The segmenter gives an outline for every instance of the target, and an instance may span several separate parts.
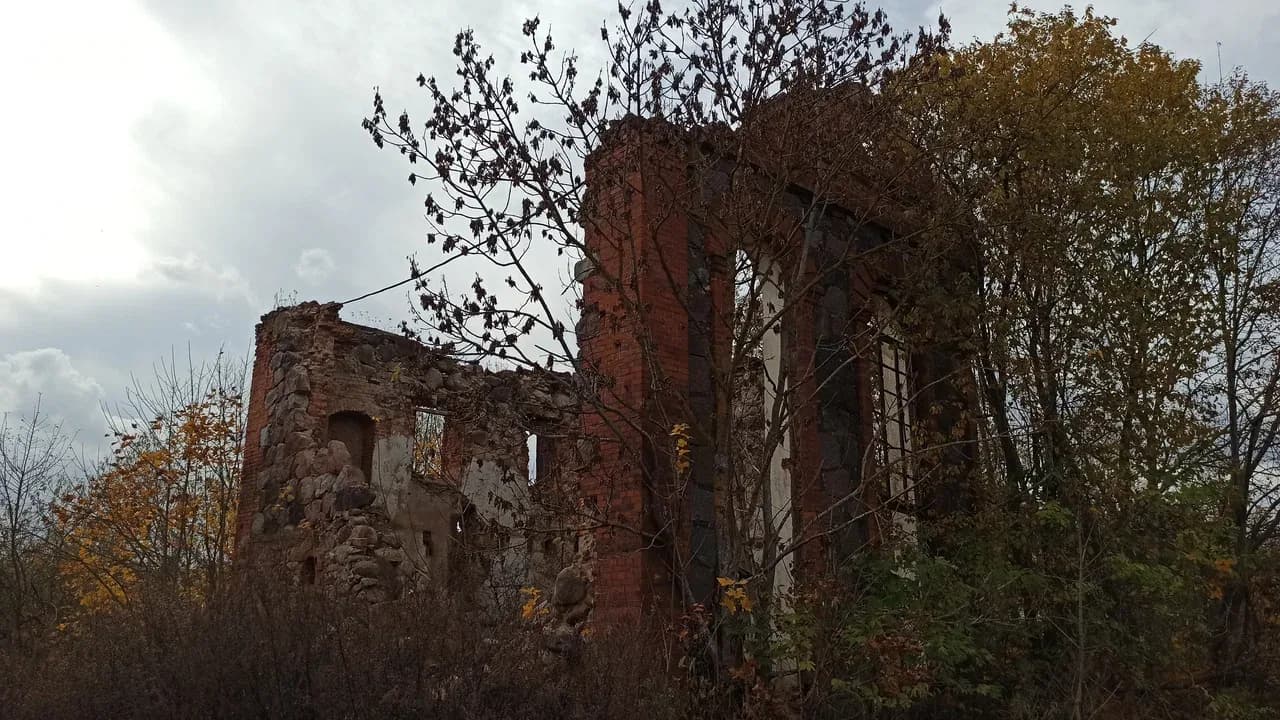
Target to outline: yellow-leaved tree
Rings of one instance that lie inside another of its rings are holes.
[[[960,207],[946,232],[963,240],[973,292],[966,300],[933,291],[952,267],[914,263],[915,318],[953,317],[973,352],[973,373],[962,380],[981,403],[982,464],[970,486],[995,512],[970,525],[998,540],[989,554],[1055,591],[1007,595],[1014,624],[1035,617],[1053,631],[1021,639],[1037,658],[997,661],[992,667],[1042,667],[1046,675],[991,682],[1046,716],[1131,717],[1149,700],[1145,687],[1182,687],[1226,703],[1244,688],[1268,685],[1272,641],[1259,598],[1275,575],[1280,512],[1271,466],[1280,445],[1280,255],[1280,94],[1238,72],[1205,84],[1200,65],[1149,42],[1132,43],[1116,31],[1116,20],[1088,9],[1038,12],[1014,6],[1003,34],[935,57],[936,80],[913,99],[911,127],[938,180]],[[957,542],[955,527],[923,527],[932,543]],[[1164,700],[1181,711],[1198,700],[1189,696]]]
[[[125,406],[108,415],[113,437],[110,456],[85,475],[85,480],[61,496],[53,510],[67,550],[62,573],[83,607],[91,611],[126,605],[145,590],[200,599],[217,587],[229,564],[244,436],[245,408],[241,392],[246,364],[219,355],[214,362],[199,366],[189,363],[184,374],[173,361],[159,365],[153,382],[145,386],[135,381]]]

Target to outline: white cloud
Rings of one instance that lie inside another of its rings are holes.
[[[322,248],[308,248],[302,252],[295,267],[295,271],[298,276],[309,284],[318,285],[329,277],[335,268],[335,262],[330,252]]]
[[[217,103],[217,95],[170,36],[143,8],[127,0],[120,2],[32,3],[6,4],[4,23],[0,23],[0,82],[28,112],[0,115],[0,152],[6,166],[0,185],[6,206],[0,229],[9,238],[0,272],[0,288],[32,290],[48,279],[62,279],[85,283],[116,282],[133,279],[145,267],[149,253],[143,238],[152,205],[166,201],[172,193],[166,185],[149,177],[130,131],[158,102],[191,108]],[[31,124],[32,112],[39,117],[37,132]]]
[[[183,286],[199,293],[211,295],[220,303],[230,299],[242,300],[252,306],[256,306],[256,300],[248,282],[238,270],[231,266],[215,267],[207,261],[193,254],[189,254],[181,258],[175,257],[161,257],[151,262],[150,269],[154,276],[171,284]]]
[[[282,0],[270,3],[194,0],[72,0],[66,3],[10,3],[0,27],[0,81],[26,111],[0,115],[0,156],[6,160],[0,193],[0,409],[23,410],[39,391],[58,403],[70,426],[88,427],[101,419],[98,398],[118,400],[132,371],[144,374],[155,358],[187,343],[196,358],[212,356],[225,342],[242,349],[275,289],[300,284],[298,298],[355,296],[405,276],[404,256],[423,251],[422,187],[406,184],[401,157],[376,150],[359,125],[378,85],[394,108],[406,107],[420,123],[431,105],[412,80],[421,72],[454,83],[454,30],[471,26],[502,72],[518,73],[522,21],[537,12],[554,31],[559,48],[576,48],[589,75],[603,58],[599,22],[615,23],[614,11],[595,0],[474,0],[464,5],[399,1],[368,8],[339,0]],[[1148,36],[1182,56],[1201,57],[1216,76],[1216,41],[1221,41],[1224,67],[1243,64],[1258,78],[1280,85],[1280,56],[1268,33],[1280,18],[1275,0],[1093,0],[1099,12],[1120,17],[1120,29],[1136,40]],[[942,2],[955,24],[957,41],[990,36],[1004,26],[1008,2]],[[393,328],[408,306],[404,292],[390,292],[368,299],[350,310],[359,321]],[[882,0],[892,22],[902,31],[936,19],[939,0]],[[1064,0],[1029,0],[1039,10],[1056,10]]]
[[[93,444],[105,429],[101,407],[104,396],[103,389],[97,381],[79,371],[65,352],[57,348],[43,348],[0,356],[0,412],[28,417],[39,400],[42,414],[64,423],[64,429],[70,432],[80,432],[82,440]]]

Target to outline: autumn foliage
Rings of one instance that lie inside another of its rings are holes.
[[[216,589],[230,562],[243,441],[244,409],[239,387],[220,373],[213,376],[220,382],[207,382],[203,394],[170,407],[152,403],[135,405],[158,410],[148,421],[131,421],[115,431],[109,459],[95,474],[63,494],[53,506],[57,532],[67,545],[69,558],[63,562],[63,575],[84,608],[96,611],[129,603],[143,586],[199,599]]]
[[[22,517],[23,553],[56,560],[49,591],[33,592],[0,575],[23,624],[37,605],[49,641],[36,652],[0,652],[0,670],[38,678],[23,689],[0,681],[0,698],[26,716],[257,716],[629,717],[1054,718],[1273,718],[1280,703],[1280,170],[1280,93],[1238,71],[1208,82],[1200,64],[1119,35],[1116,21],[1088,9],[1038,13],[1013,6],[1003,34],[953,48],[944,21],[912,42],[864,7],[820,0],[693,0],[690,12],[624,6],[606,37],[610,66],[589,76],[530,20],[521,64],[540,90],[527,95],[494,67],[470,30],[457,36],[458,90],[421,76],[433,109],[422,134],[388,111],[380,94],[365,128],[378,147],[396,147],[412,166],[410,182],[428,186],[429,242],[448,256],[489,260],[507,279],[498,296],[478,279],[458,297],[414,269],[422,335],[471,357],[562,367],[577,363],[568,314],[530,270],[534,259],[582,252],[583,162],[619,118],[640,115],[712,133],[736,129],[782,94],[799,103],[860,83],[856,97],[892,97],[892,111],[866,118],[876,140],[846,143],[859,159],[874,146],[929,179],[892,293],[903,348],[945,345],[966,361],[936,382],[966,397],[975,438],[943,436],[939,453],[969,445],[958,500],[941,509],[921,504],[913,531],[828,554],[726,521],[708,602],[691,601],[644,627],[588,635],[576,659],[552,657],[541,644],[552,598],[535,586],[496,618],[421,596],[373,608],[317,603],[315,595],[227,587],[243,432],[242,367],[165,373],[115,419],[111,457],[54,499],[44,527],[28,509]],[[673,482],[646,488],[645,505],[697,489],[691,479],[701,456],[728,473],[742,419],[717,415],[713,434],[686,417],[672,417],[644,448]],[[443,419],[420,417],[414,474],[439,476]],[[919,400],[903,456],[929,448],[924,426],[942,411]],[[777,307],[735,327],[734,349],[751,351]],[[802,582],[776,586],[771,575],[785,553],[806,554]],[[752,489],[740,467],[716,492],[723,502],[729,488]],[[755,270],[739,300],[762,294]],[[542,335],[547,357],[523,354]],[[657,530],[643,537],[647,548],[669,541]],[[58,605],[63,585],[75,607]]]

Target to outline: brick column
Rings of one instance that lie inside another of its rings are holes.
[[[631,623],[652,609],[662,615],[683,607],[683,581],[671,572],[676,562],[696,597],[713,591],[715,566],[714,497],[710,479],[714,454],[706,443],[692,443],[690,477],[682,507],[672,507],[674,426],[683,423],[693,427],[714,400],[709,377],[710,295],[706,288],[706,241],[697,230],[692,252],[686,177],[687,157],[684,142],[660,121],[634,121],[616,129],[587,165],[589,196],[584,219],[586,243],[595,267],[583,285],[584,316],[577,337],[588,382],[597,388],[598,407],[584,406],[583,432],[595,445],[594,459],[580,481],[583,495],[612,526],[596,531],[596,617],[607,623]],[[696,357],[691,356],[691,341],[700,346]],[[691,389],[698,400],[691,406]]]

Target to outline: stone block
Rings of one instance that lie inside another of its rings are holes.
[[[436,368],[432,367],[425,372],[423,378],[423,383],[428,390],[433,391],[437,390],[443,385],[444,381],[442,373]]]
[[[331,456],[327,447],[321,447],[314,452],[309,463],[308,474],[319,476],[330,472]]]
[[[287,370],[296,365],[302,361],[302,357],[298,352],[277,352],[273,357],[271,365],[272,369],[282,369]]]
[[[370,543],[366,547],[376,544],[378,537],[377,531],[369,525],[357,525],[349,529],[348,542],[357,540]]]
[[[334,511],[340,512],[356,508],[362,508],[371,505],[377,497],[368,485],[347,485],[339,488],[335,494]]]
[[[292,456],[303,450],[314,446],[314,441],[310,432],[296,431],[286,435],[284,446],[284,454]]]
[[[290,548],[287,554],[288,561],[293,562],[302,562],[305,558],[309,556],[314,548],[314,539],[310,533],[304,533],[302,538]]]
[[[345,464],[341,468],[337,475],[337,479],[336,484],[339,489],[350,486],[368,485],[364,476],[363,471],[349,464]]]
[[[311,384],[309,378],[309,374],[305,366],[297,365],[289,369],[282,387],[285,394],[309,394],[311,391]]]
[[[583,601],[587,593],[587,579],[585,574],[577,565],[570,565],[562,570],[556,577],[552,603],[557,606],[564,607],[575,605]]]
[[[403,551],[397,548],[387,547],[383,547],[375,550],[375,556],[387,562],[397,564],[403,562],[405,558]]]
[[[338,474],[343,467],[351,463],[351,456],[349,451],[344,442],[337,440],[331,440],[328,444],[328,449],[331,459],[329,468],[327,472]]]
[[[306,414],[310,405],[310,399],[308,395],[300,394],[291,394],[282,396],[276,406],[277,413],[291,414],[299,412]]]
[[[312,503],[316,495],[317,483],[317,478],[312,476],[308,476],[299,480],[297,494],[298,492],[298,500],[305,505]]]
[[[293,457],[292,468],[292,473],[295,478],[302,478],[312,474],[312,470],[316,453],[314,449],[308,448],[300,451]]]
[[[337,545],[330,551],[329,556],[332,560],[339,564],[345,564],[354,551],[353,547],[345,543]]]
[[[579,633],[566,625],[556,626],[547,636],[545,646],[548,651],[563,657],[574,657],[580,652],[581,640]]]
[[[279,332],[276,337],[277,344],[282,350],[294,351],[302,348],[305,344],[306,336],[300,329],[289,328]]]

